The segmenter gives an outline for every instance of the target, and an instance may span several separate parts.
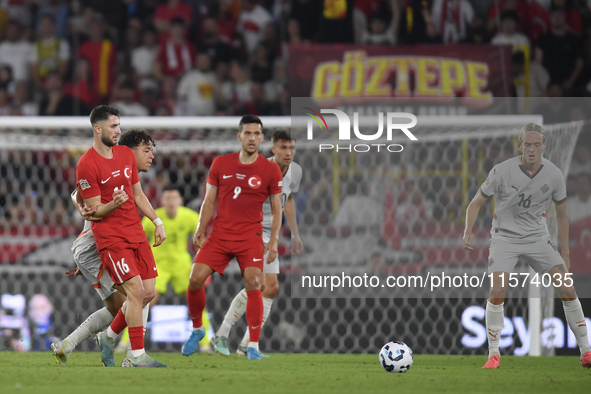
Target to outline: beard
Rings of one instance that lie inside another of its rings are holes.
[[[101,134],[101,142],[108,147],[112,147],[116,145],[116,144],[112,139],[108,138],[105,134]]]

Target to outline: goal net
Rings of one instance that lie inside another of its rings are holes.
[[[485,348],[484,305],[489,288],[435,292],[428,297],[408,291],[404,295],[383,290],[361,294],[327,294],[325,288],[302,289],[302,276],[351,275],[397,276],[486,272],[488,253],[487,243],[495,200],[491,200],[482,208],[475,230],[475,252],[467,253],[460,247],[465,209],[493,165],[518,154],[515,134],[526,122],[542,120],[538,117],[496,117],[432,118],[424,116],[413,131],[419,138],[400,152],[318,152],[318,144],[307,140],[304,129],[293,128],[297,148],[294,160],[303,168],[302,184],[294,200],[304,251],[299,257],[290,255],[289,229],[285,223],[280,242],[280,291],[262,335],[262,351],[327,352],[376,352],[387,340],[403,340],[417,353],[446,354],[482,354]],[[4,118],[0,120],[0,302],[0,339],[3,346],[44,350],[53,337],[64,337],[102,304],[99,297],[83,278],[64,278],[63,271],[74,266],[70,248],[83,223],[68,199],[75,184],[75,168],[78,158],[93,144],[86,118]],[[181,191],[185,205],[198,211],[204,193],[208,170],[215,155],[239,150],[236,132],[239,118],[123,118],[121,129],[146,128],[156,140],[155,159],[150,171],[141,175],[143,189],[154,206],[159,206],[163,188],[172,185]],[[504,352],[521,355],[555,346],[554,335],[544,335],[548,319],[554,318],[552,294],[531,295],[527,288],[509,292],[506,307],[506,322],[501,343]],[[190,330],[185,298],[169,290],[152,312],[146,343],[149,350],[178,351]],[[583,122],[547,126],[548,146],[544,155],[567,175],[572,154]],[[224,278],[215,276],[207,290],[208,306],[213,328],[217,330],[234,295],[242,288],[239,270],[232,265]],[[275,128],[291,128],[290,118],[263,118],[266,138],[260,152],[271,157],[269,138]],[[235,349],[246,326],[240,321],[230,339],[230,347]],[[80,350],[97,350],[89,340],[81,345]],[[549,214],[549,226],[555,235],[555,218]]]

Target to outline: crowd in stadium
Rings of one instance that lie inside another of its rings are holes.
[[[87,114],[92,107],[100,103],[112,104],[121,109],[124,116],[166,115],[290,115],[288,69],[290,44],[325,44],[348,43],[398,45],[429,43],[484,43],[522,45],[531,47],[530,97],[588,95],[587,84],[591,77],[591,46],[591,0],[388,0],[135,0],[1,0],[0,5],[0,115],[64,115]],[[514,59],[515,70],[519,71],[524,60],[521,52],[517,50]]]

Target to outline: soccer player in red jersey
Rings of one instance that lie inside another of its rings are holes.
[[[138,173],[136,157],[131,149],[125,146],[116,145],[117,139],[121,132],[119,126],[120,111],[115,108],[102,105],[91,110],[90,118],[94,134],[94,144],[79,160],[76,170],[77,185],[86,205],[94,210],[93,216],[104,219],[91,225],[101,261],[114,283],[121,285],[127,295],[127,299],[107,330],[97,335],[97,342],[102,349],[102,360],[105,366],[114,366],[113,353],[115,338],[128,325],[132,352],[131,365],[137,367],[166,367],[146,354],[144,350],[144,331],[142,319],[142,309],[154,296],[157,271],[152,252],[146,238],[136,207],[156,224],[155,237],[155,245],[161,244],[166,238],[163,225],[142,190]]]
[[[189,356],[195,352],[199,342],[206,334],[202,324],[202,312],[206,304],[206,294],[203,286],[207,278],[215,272],[223,274],[231,259],[235,257],[239,265],[244,279],[247,295],[246,317],[250,336],[247,352],[248,359],[261,360],[258,345],[263,317],[263,303],[261,291],[264,254],[268,251],[268,263],[273,262],[277,256],[278,240],[282,214],[281,210],[282,176],[278,165],[258,154],[258,148],[264,137],[262,131],[262,122],[258,117],[251,115],[244,115],[239,124],[238,138],[241,142],[241,151],[217,157],[212,163],[208,178],[206,195],[201,208],[199,223],[193,238],[194,244],[199,250],[194,260],[187,296],[189,311],[194,329],[190,337],[183,346],[182,355]],[[270,197],[272,216],[271,237],[265,248],[262,238],[263,203]],[[213,215],[216,200],[218,205],[217,215],[213,223],[213,229],[207,240],[205,234],[206,228]]]

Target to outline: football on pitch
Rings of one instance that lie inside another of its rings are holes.
[[[413,363],[413,354],[411,349],[405,343],[398,341],[391,341],[384,345],[379,353],[379,360],[381,365],[386,372],[403,373],[408,371],[411,367]]]

